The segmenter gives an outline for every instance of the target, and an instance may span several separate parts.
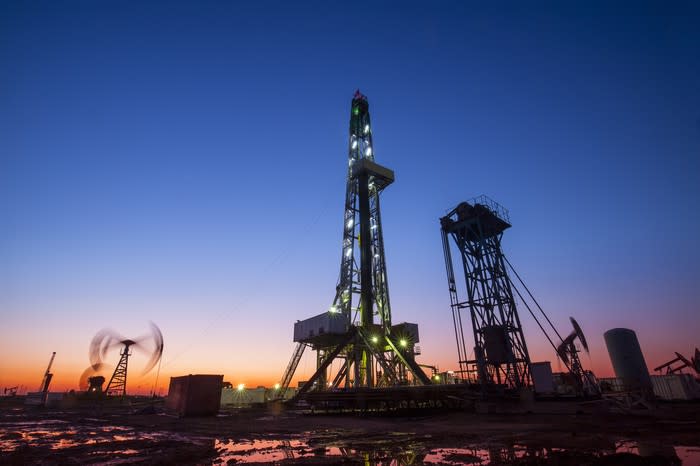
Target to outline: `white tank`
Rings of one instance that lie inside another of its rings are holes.
[[[648,369],[637,338],[636,333],[632,330],[624,328],[614,328],[604,333],[604,337],[608,351],[616,377],[620,379],[625,389],[630,390],[638,390],[649,391],[653,388]]]

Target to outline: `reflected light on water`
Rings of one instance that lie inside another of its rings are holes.
[[[144,431],[127,427],[108,425],[83,427],[58,421],[0,423],[0,453],[12,452],[24,447],[37,447],[64,452],[79,458],[118,463],[140,460],[147,461],[150,455],[159,448],[178,448],[185,445],[201,445],[202,458],[210,458],[212,463],[267,464],[306,459],[318,464],[345,462],[379,466],[399,466],[421,464],[435,464],[452,465],[471,464],[487,466],[521,464],[524,459],[534,459],[537,464],[554,464],[566,457],[571,465],[571,460],[584,462],[615,454],[627,454],[668,459],[669,464],[700,465],[700,447],[669,445],[651,441],[642,442],[625,440],[611,441],[598,449],[586,448],[577,449],[536,447],[520,444],[441,445],[437,439],[417,438],[409,433],[389,432],[379,438],[351,437],[320,435],[309,432],[289,438],[240,439],[216,438],[165,431]]]
[[[226,441],[215,440],[214,447],[219,456],[218,459],[228,462],[232,460],[237,462],[248,463],[278,461],[286,459],[299,458],[309,456],[313,456],[311,450],[308,450],[308,445],[304,442],[297,440],[259,440],[241,441],[235,442],[230,440]]]
[[[683,446],[667,446],[624,441],[614,447],[594,451],[586,450],[569,450],[562,448],[535,448],[524,445],[493,445],[462,448],[424,448],[416,447],[399,453],[379,448],[370,450],[334,446],[312,447],[304,440],[216,440],[214,445],[218,456],[214,462],[233,462],[243,464],[257,464],[316,457],[338,460],[360,461],[373,466],[400,466],[417,464],[462,465],[472,464],[481,466],[520,464],[523,459],[554,459],[559,456],[581,455],[581,459],[603,457],[620,453],[628,453],[641,456],[654,456],[666,458],[673,464],[693,465],[700,464],[700,448]]]

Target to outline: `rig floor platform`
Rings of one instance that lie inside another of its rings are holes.
[[[419,386],[396,386],[380,388],[365,388],[334,390],[314,391],[306,393],[303,399],[312,411],[341,412],[388,412],[409,409],[457,409],[471,407],[479,400],[483,399],[484,395],[479,385],[465,384],[434,384]],[[488,395],[491,400],[495,395],[501,400],[517,401],[520,395],[512,391],[501,391],[497,393],[493,392]]]

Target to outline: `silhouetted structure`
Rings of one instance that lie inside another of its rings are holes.
[[[161,331],[155,324],[150,322],[151,333],[132,340],[123,337],[113,330],[109,329],[102,329],[95,336],[91,342],[89,354],[91,365],[81,376],[81,386],[83,378],[89,381],[91,372],[95,374],[104,367],[102,361],[109,350],[115,347],[120,347],[120,358],[104,392],[109,395],[126,396],[128,365],[132,347],[145,352],[150,352],[150,358],[142,373],[144,374],[151,370],[161,359],[164,345]],[[153,343],[153,349],[148,348],[144,343],[149,340]]]
[[[395,180],[393,171],[375,162],[368,101],[358,90],[351,101],[347,174],[340,274],[333,303],[327,312],[294,324],[294,340],[297,345],[282,379],[281,395],[289,385],[306,346],[311,347],[316,353],[317,369],[297,394],[297,398],[310,390],[386,387],[409,384],[429,384],[430,380],[415,362],[419,337],[417,324],[405,323],[393,325],[389,294],[380,207],[380,193]],[[331,370],[333,361],[339,361],[335,371]]]
[[[517,310],[501,246],[503,231],[510,227],[507,210],[484,195],[470,202],[463,202],[440,219],[443,245],[461,375],[469,378],[475,366],[477,378],[484,388],[490,385],[519,388],[531,385],[530,359]],[[459,295],[450,245],[450,236],[457,248],[464,275],[466,298]],[[474,341],[473,358],[469,358],[462,322],[462,310],[468,310],[471,321]]]
[[[215,416],[218,412],[220,407],[223,375],[198,375],[171,377],[168,393],[165,405],[166,409],[181,416]]]
[[[691,369],[698,375],[700,375],[700,349],[695,348],[695,352],[693,357],[687,358],[678,352],[673,352],[676,356],[675,358],[655,368],[654,371],[661,373],[663,371],[667,374],[673,374],[682,371],[687,368]]]

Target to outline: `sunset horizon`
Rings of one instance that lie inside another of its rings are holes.
[[[696,235],[700,228],[700,4],[686,1],[622,3],[419,2],[227,1],[25,2],[10,0],[0,4],[0,195],[0,460],[9,464],[388,464],[398,466],[425,464],[617,464],[629,456],[662,457],[674,465],[696,461],[700,394],[700,249]]]

